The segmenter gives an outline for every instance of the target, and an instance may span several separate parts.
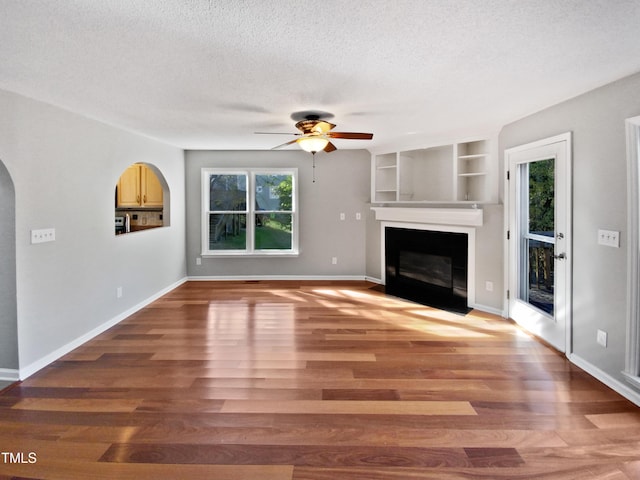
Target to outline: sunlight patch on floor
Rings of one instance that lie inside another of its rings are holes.
[[[395,325],[400,328],[436,336],[443,337],[491,338],[489,331],[483,331],[483,323],[491,320],[485,315],[462,315],[426,306],[419,306],[414,303],[377,294],[348,289],[319,288],[311,290],[319,297],[315,300],[323,306],[337,309],[341,314],[368,319]],[[359,310],[353,303],[378,306],[377,310]]]

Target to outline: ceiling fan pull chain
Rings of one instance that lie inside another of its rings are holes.
[[[313,179],[312,183],[315,183],[315,152],[312,152],[312,159],[313,157],[312,165],[313,171],[312,169],[313,175]]]

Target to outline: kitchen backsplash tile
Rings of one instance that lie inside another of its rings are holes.
[[[116,215],[125,216],[127,213],[130,217],[130,226],[163,226],[163,213],[160,211],[155,211],[133,210],[128,209],[121,211],[116,211]]]

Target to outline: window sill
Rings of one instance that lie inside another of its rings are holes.
[[[295,257],[299,257],[299,252],[295,251],[296,252],[253,252],[255,253],[239,252],[235,253],[231,252],[217,253],[213,253],[209,252],[201,253],[201,258],[272,258]]]

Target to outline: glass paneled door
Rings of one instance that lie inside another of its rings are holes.
[[[568,134],[506,150],[505,157],[509,170],[508,192],[509,274],[508,307],[509,317],[562,352],[568,351],[569,339],[570,299],[570,264],[569,260],[570,236],[570,136]]]
[[[551,158],[520,164],[517,171],[520,185],[520,227],[519,250],[521,279],[517,293],[518,299],[553,317],[555,309],[554,289],[555,239],[555,159]]]

